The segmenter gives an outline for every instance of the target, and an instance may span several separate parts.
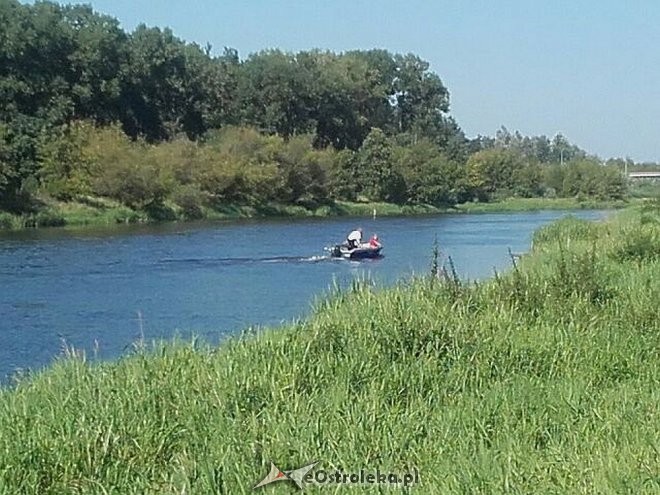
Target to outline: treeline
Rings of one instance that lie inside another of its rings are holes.
[[[202,218],[206,208],[219,209],[226,205],[294,204],[314,209],[338,200],[355,201],[382,201],[401,204],[451,205],[473,200],[487,201],[512,196],[577,196],[602,198],[622,198],[625,193],[625,183],[617,166],[605,166],[586,156],[572,158],[570,164],[541,163],[514,147],[490,147],[471,153],[465,162],[451,157],[434,143],[425,139],[409,144],[399,144],[380,129],[372,129],[358,150],[315,147],[315,134],[297,135],[285,139],[278,135],[266,135],[251,128],[227,126],[196,141],[181,137],[158,144],[151,144],[142,139],[132,140],[117,126],[96,127],[88,123],[78,122],[70,125],[39,149],[41,189],[51,197],[66,200],[92,196],[111,198],[137,210],[163,212],[163,205],[178,208],[185,217]]]
[[[292,54],[270,49],[241,60],[235,50],[226,48],[221,56],[212,55],[211,48],[183,42],[169,30],[140,26],[131,33],[124,32],[116,19],[96,13],[88,6],[73,5],[61,6],[47,1],[24,6],[15,0],[0,0],[0,209],[18,212],[34,210],[45,197],[71,201],[85,195],[107,196],[135,208],[157,207],[170,202],[197,216],[206,207],[224,204],[261,204],[269,202],[315,205],[341,200],[370,200],[410,203],[448,204],[510,196],[593,196],[616,199],[626,194],[618,165],[607,167],[561,137],[526,137],[501,129],[494,138],[467,139],[449,113],[449,93],[438,76],[418,56],[377,50],[337,53],[315,50]]]

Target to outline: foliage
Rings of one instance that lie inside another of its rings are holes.
[[[658,221],[656,218],[656,223],[637,226],[637,227],[625,229],[623,238],[617,246],[612,255],[616,260],[623,261],[631,260],[640,262],[647,261],[651,261],[660,259],[660,229],[658,229]]]
[[[488,200],[495,192],[502,191],[511,193],[514,188],[514,173],[526,166],[521,155],[513,151],[504,149],[491,149],[477,152],[469,157],[467,164],[468,183],[473,197],[482,200]]]
[[[366,138],[357,156],[357,179],[359,192],[372,201],[386,201],[400,204],[405,198],[405,184],[401,175],[393,166],[392,145],[381,129],[373,128]]]
[[[92,190],[94,194],[115,199],[132,208],[143,208],[147,206],[162,202],[171,188],[171,179],[157,159],[154,148],[140,142],[134,144],[116,127],[102,130],[92,136],[86,150],[90,158],[90,166],[93,171]]]
[[[31,200],[31,195],[37,187],[37,174],[39,169],[38,150],[41,132],[36,119],[23,116],[18,116],[10,121],[4,122],[0,121],[0,208],[14,212],[33,211],[33,204]]]
[[[564,218],[546,226],[542,227],[535,232],[533,236],[533,241],[534,245],[555,243],[560,244],[568,244],[572,241],[594,241],[602,235],[603,226],[596,223],[584,220],[572,216],[568,216]]]
[[[584,159],[575,162],[571,162],[566,168],[563,185],[563,195],[570,196],[595,197],[602,199],[608,198],[615,199],[621,199],[626,196],[627,188],[625,180],[617,167],[612,165],[602,165],[595,160]]]
[[[38,155],[40,162],[39,178],[47,192],[56,199],[71,200],[82,195],[87,195],[91,193],[91,175],[89,157],[85,157],[85,149],[88,145],[87,141],[94,130],[90,124],[83,122],[73,122],[52,130],[43,137],[38,150]]]
[[[406,183],[406,199],[412,203],[443,205],[451,205],[469,200],[466,170],[464,166],[450,159],[429,140],[421,140],[409,146],[400,146],[395,149],[395,157],[397,168]]]

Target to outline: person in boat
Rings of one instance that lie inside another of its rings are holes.
[[[361,246],[362,238],[362,228],[357,228],[348,234],[346,244],[351,249],[355,249]]]
[[[374,233],[370,239],[369,242],[369,246],[372,248],[377,248],[381,247],[381,243],[379,241],[378,235]]]

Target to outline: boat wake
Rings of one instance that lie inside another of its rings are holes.
[[[234,257],[216,258],[212,257],[200,258],[165,258],[158,261],[159,264],[170,264],[172,265],[183,264],[204,266],[213,265],[227,266],[265,263],[314,263],[328,261],[332,259],[329,255],[317,255],[308,257],[292,256],[258,257]]]

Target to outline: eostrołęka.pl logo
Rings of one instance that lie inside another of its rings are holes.
[[[273,464],[271,460],[271,469],[267,476],[260,482],[254,486],[255,489],[277,481],[290,481],[296,484],[299,489],[302,489],[304,485],[303,481],[306,476],[320,461],[313,462],[295,470],[282,471]]]
[[[288,470],[280,470],[271,460],[271,467],[267,476],[253,487],[256,489],[277,481],[289,481],[295,484],[301,491],[306,483],[313,484],[317,486],[330,485],[364,485],[377,484],[409,487],[419,483],[419,472],[415,469],[411,472],[407,472],[402,475],[390,472],[382,472],[378,469],[374,470],[361,469],[357,472],[347,473],[340,469],[329,471],[321,469],[311,472],[321,461],[313,462],[296,469]]]

